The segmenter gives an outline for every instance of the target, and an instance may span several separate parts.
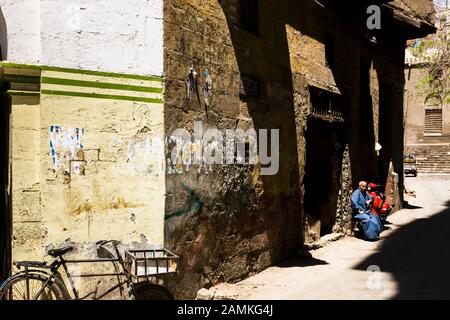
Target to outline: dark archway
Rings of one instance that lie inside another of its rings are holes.
[[[304,207],[304,211],[320,221],[320,236],[330,234],[335,223],[339,188],[339,175],[342,164],[342,157],[344,141],[344,128],[343,124],[325,121],[311,117],[308,121],[308,130],[306,133],[306,160],[304,184],[305,186]]]

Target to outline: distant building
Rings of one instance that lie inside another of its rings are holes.
[[[422,82],[428,77],[430,59],[437,51],[431,47],[422,55],[415,54],[415,48],[421,45],[421,42],[439,38],[446,39],[450,43],[450,7],[436,7],[436,21],[437,33],[424,39],[418,39],[408,42],[405,59],[405,76],[406,80],[405,89],[405,104],[404,108],[405,118],[405,153],[414,152],[418,158],[418,162],[419,172],[444,173],[450,173],[450,157],[448,153],[450,150],[450,103],[445,103],[442,105],[432,100],[426,102],[426,96],[424,93]]]

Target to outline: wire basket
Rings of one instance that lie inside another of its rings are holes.
[[[173,253],[165,249],[150,249],[146,250],[127,250],[125,253],[125,266],[132,276],[139,278],[140,277],[146,277],[177,272],[179,257]]]

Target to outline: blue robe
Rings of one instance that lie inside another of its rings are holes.
[[[352,197],[352,209],[357,212],[361,210],[364,213],[359,213],[354,216],[355,219],[359,220],[362,226],[365,240],[378,240],[379,236],[383,229],[383,225],[379,217],[371,212],[369,207],[367,206],[366,201],[370,199],[373,199],[367,192],[364,194],[358,189],[353,192]]]

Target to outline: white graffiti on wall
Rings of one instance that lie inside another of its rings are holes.
[[[50,148],[52,160],[52,165],[54,170],[58,170],[62,169],[66,171],[71,171],[75,174],[80,174],[81,169],[80,164],[75,163],[72,169],[71,166],[71,160],[85,160],[80,157],[80,151],[83,149],[82,138],[85,132],[83,128],[65,128],[61,126],[50,126]]]
[[[132,175],[162,175],[166,169],[167,174],[179,174],[190,171],[192,166],[199,173],[208,173],[212,171],[214,165],[258,165],[261,175],[274,175],[278,173],[279,167],[279,129],[250,129],[246,131],[234,128],[225,130],[225,135],[217,128],[210,126],[205,130],[201,121],[194,121],[193,135],[189,130],[178,128],[164,138],[158,137],[148,137],[144,140],[128,143],[126,162],[128,166],[127,174]]]
[[[143,140],[138,142],[132,142],[128,144],[126,161],[128,166],[128,175],[153,175],[158,176],[164,174],[164,143],[162,139],[148,137]]]

